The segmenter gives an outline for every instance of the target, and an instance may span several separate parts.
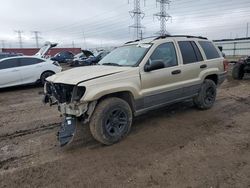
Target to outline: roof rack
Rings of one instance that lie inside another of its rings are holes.
[[[131,43],[140,41],[141,40],[137,39],[133,41],[129,41],[124,44],[130,44]]]
[[[196,38],[208,40],[207,39],[206,37],[198,36],[184,35],[164,35],[162,36],[157,37],[153,40],[164,39],[170,37],[181,37],[192,38]]]
[[[136,42],[147,39],[152,38],[153,41],[155,37],[156,38],[158,36],[148,36],[150,37],[141,38],[143,39],[138,39],[131,41],[129,41],[123,44],[129,44],[135,42]]]
[[[164,35],[160,36],[153,36],[144,38],[142,40],[149,38],[153,38],[152,40],[153,41],[155,40],[168,38],[173,37],[181,37],[192,38],[196,38],[208,40],[206,37],[198,36],[184,35]],[[137,39],[133,41],[129,41],[124,44],[129,44],[131,43],[140,41],[140,39]],[[156,37],[154,38],[152,37]]]

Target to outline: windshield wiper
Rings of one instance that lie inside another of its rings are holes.
[[[123,66],[116,63],[104,63],[100,65],[105,65],[118,66]]]

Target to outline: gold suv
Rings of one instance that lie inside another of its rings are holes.
[[[58,138],[62,146],[70,142],[74,136],[77,122],[88,123],[92,134],[95,139],[104,144],[109,145],[113,144],[119,141],[129,133],[131,126],[134,117],[151,110],[167,105],[189,99],[193,99],[195,106],[203,110],[211,108],[215,102],[217,86],[224,81],[226,74],[224,58],[218,48],[210,41],[203,37],[187,36],[162,36],[155,38],[151,38],[129,42],[115,49],[100,61],[98,65],[82,67],[76,68],[56,74],[48,78],[44,88],[45,93],[44,100],[45,103],[56,104],[61,114],[65,117],[58,134]]]

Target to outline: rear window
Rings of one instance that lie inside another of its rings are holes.
[[[43,60],[35,58],[20,58],[20,66],[27,66],[37,64],[45,61],[43,61]]]
[[[185,64],[188,64],[202,61],[203,59],[201,54],[196,44],[194,43],[196,42],[190,41],[182,41],[178,42],[181,52],[183,60],[184,65]]]
[[[212,59],[219,58],[220,56],[216,48],[213,44],[212,42],[208,41],[199,41],[199,43],[203,50],[207,58],[208,59]]]

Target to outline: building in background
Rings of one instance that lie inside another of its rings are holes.
[[[214,40],[214,41],[217,46],[221,46],[223,47],[223,51],[226,55],[227,56],[241,56],[250,55],[250,37],[248,38],[242,38],[230,39]]]

